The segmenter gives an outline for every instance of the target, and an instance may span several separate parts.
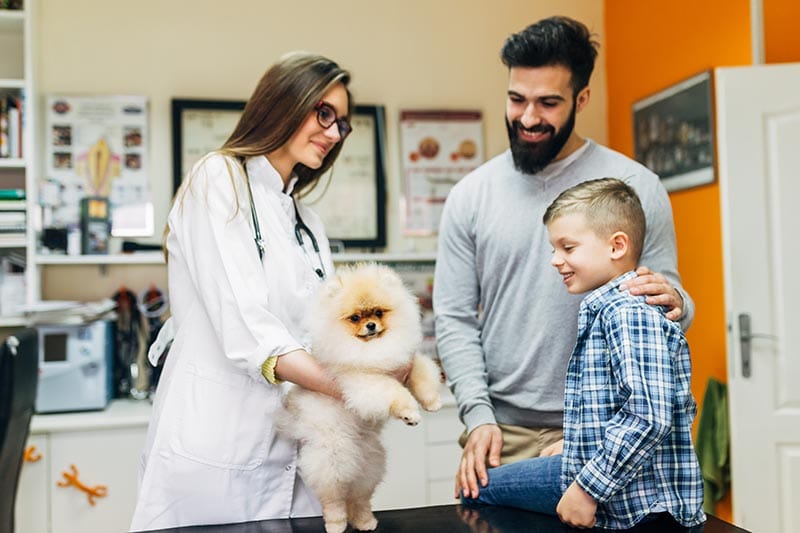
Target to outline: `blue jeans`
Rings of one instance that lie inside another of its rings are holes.
[[[532,458],[488,469],[488,483],[486,487],[479,487],[479,496],[475,499],[462,497],[462,503],[469,505],[481,504],[514,507],[541,513],[556,515],[556,507],[562,496],[560,477],[562,455]]]

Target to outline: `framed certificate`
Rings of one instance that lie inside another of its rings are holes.
[[[333,249],[350,247],[373,248],[384,247],[386,243],[385,196],[385,118],[383,106],[359,105],[354,107],[350,121],[353,127],[335,164],[320,180],[316,187],[301,200],[311,206],[323,221]],[[174,194],[193,165],[207,153],[220,148],[230,135],[237,123],[246,101],[172,99],[172,105]]]
[[[385,185],[385,116],[383,106],[369,105],[356,105],[349,120],[353,128],[331,170],[323,176],[317,186],[303,199],[323,220],[332,248],[378,248],[386,246]]]
[[[173,195],[177,190],[183,179],[195,163],[207,153],[220,148],[231,134],[238,121],[246,101],[214,100],[172,99],[173,175]]]

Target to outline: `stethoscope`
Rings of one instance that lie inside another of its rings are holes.
[[[302,233],[305,232],[310,240],[312,247],[317,257],[319,268],[311,267],[320,280],[324,280],[327,276],[318,242],[313,233],[305,223],[300,215],[295,199],[292,197],[293,204],[296,222],[294,228],[295,237],[300,247],[306,256],[310,260],[309,254],[304,242]],[[254,230],[254,238],[257,248],[260,260],[262,260],[265,253],[265,246],[260,229],[258,218],[254,203],[252,191],[247,170],[245,165],[245,175],[248,188],[250,207]]]

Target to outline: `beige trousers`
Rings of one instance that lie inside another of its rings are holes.
[[[503,446],[501,454],[501,464],[506,464],[533,457],[538,457],[543,449],[563,438],[563,430],[559,428],[533,428],[504,424],[498,424],[503,436]],[[463,449],[467,440],[467,434],[465,430],[459,438],[459,444]]]

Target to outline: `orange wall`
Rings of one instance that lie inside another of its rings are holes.
[[[600,37],[606,53],[608,93],[609,146],[631,156],[633,152],[631,104],[637,100],[681,80],[713,67],[751,64],[749,0],[650,0],[606,0],[605,35]],[[693,355],[693,393],[701,402],[707,380],[711,376],[726,381],[726,367],[724,292],[719,186],[715,183],[671,194],[678,245],[679,269],[684,285],[696,303],[695,320],[687,335]],[[731,519],[729,503],[723,502],[716,511],[722,518]]]
[[[763,16],[765,41],[764,45],[765,59],[766,63],[791,62],[800,61],[800,34],[797,30],[796,22],[800,19],[800,3],[796,0],[763,0]]]

